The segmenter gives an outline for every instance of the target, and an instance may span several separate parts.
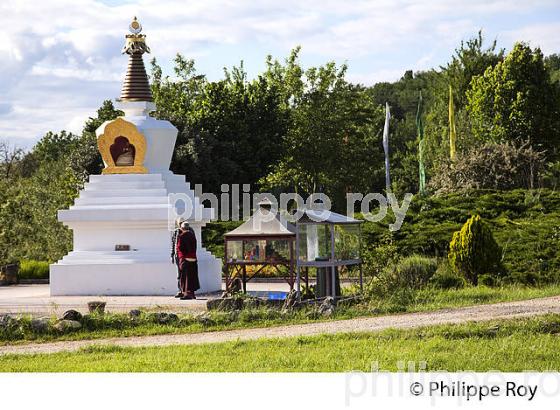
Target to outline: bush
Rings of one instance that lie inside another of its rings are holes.
[[[401,259],[395,264],[388,266],[378,275],[374,277],[374,279],[368,287],[368,293],[374,296],[383,297],[397,293],[403,289],[409,290],[418,289],[426,285],[437,269],[437,259],[418,255],[412,255]]]
[[[451,266],[455,272],[464,276],[466,280],[477,286],[479,275],[487,273],[490,274],[498,274],[502,271],[501,260],[502,250],[496,242],[488,225],[481,219],[479,215],[473,215],[463,226],[461,230],[454,233],[450,246],[448,257]]]
[[[20,264],[18,275],[19,279],[49,279],[49,263],[44,261],[28,260],[22,260]]]
[[[446,260],[440,264],[436,272],[429,281],[429,285],[435,288],[442,289],[456,289],[463,288],[466,283],[464,278],[456,274],[451,268]]]
[[[396,267],[396,273],[398,282],[404,287],[417,289],[426,285],[430,279],[435,274],[438,265],[436,260],[437,259],[418,255],[411,255],[400,260]]]
[[[497,280],[495,276],[488,274],[484,274],[479,276],[478,281],[479,284],[484,286],[493,287],[497,285]]]
[[[429,188],[439,194],[477,189],[493,189],[508,190],[518,188],[532,189],[536,184],[540,172],[544,166],[544,153],[535,150],[526,143],[521,145],[515,145],[511,143],[487,143],[481,146],[475,146],[454,161],[446,159],[440,163],[430,182]]]

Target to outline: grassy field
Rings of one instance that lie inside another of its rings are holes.
[[[228,312],[210,312],[208,321],[202,322],[195,317],[188,315],[179,315],[180,320],[169,324],[159,324],[151,322],[147,314],[134,320],[123,314],[110,314],[89,318],[81,330],[62,334],[52,330],[46,334],[36,334],[31,331],[28,319],[21,325],[9,332],[0,330],[0,344],[19,344],[33,342],[47,342],[57,340],[76,340],[168,334],[179,334],[256,327],[265,327],[330,320],[336,320],[367,316],[376,316],[394,313],[426,311],[455,307],[529,299],[533,298],[560,295],[560,285],[551,285],[543,287],[508,286],[501,288],[490,288],[482,286],[451,290],[424,289],[419,291],[403,293],[399,292],[382,299],[369,299],[358,305],[339,308],[331,318],[322,318],[312,309],[290,312],[282,312],[277,309],[257,309],[243,311],[237,314]]]
[[[139,348],[93,347],[78,352],[34,355],[11,355],[2,357],[0,361],[0,371],[5,372],[247,372],[340,372],[353,370],[370,371],[373,363],[377,362],[382,370],[398,371],[400,363],[412,361],[418,366],[424,362],[426,371],[483,371],[494,370],[515,372],[527,370],[544,371],[560,369],[560,315],[548,315],[528,319],[427,327],[411,330],[389,330],[378,333],[346,334],[329,336],[305,337],[200,345]]]

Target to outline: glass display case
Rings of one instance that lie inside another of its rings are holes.
[[[226,257],[228,263],[239,262],[270,262],[275,263],[280,262],[284,263],[290,261],[290,241],[286,240],[264,239],[257,239],[241,240],[231,239],[227,241],[227,253]]]
[[[362,221],[332,212],[320,212],[307,209],[296,224],[296,281],[298,293],[301,293],[301,278],[304,274],[306,289],[309,289],[309,268],[313,269],[316,273],[315,296],[320,297],[328,296],[341,297],[340,274],[342,270],[346,272],[358,268],[360,288],[363,287],[360,250],[361,246],[361,225]]]

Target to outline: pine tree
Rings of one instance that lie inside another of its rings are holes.
[[[478,276],[484,274],[498,275],[503,269],[501,262],[502,251],[500,247],[496,242],[488,225],[481,219],[479,215],[474,215],[464,224],[460,231],[455,232],[451,241],[448,256],[449,261],[453,269],[458,273],[464,276],[466,280],[475,285],[478,283]]]

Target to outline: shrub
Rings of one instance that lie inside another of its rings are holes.
[[[426,285],[430,279],[435,273],[437,269],[437,259],[418,255],[411,255],[400,260],[396,267],[396,273],[398,281],[402,287],[415,288],[415,289],[420,288]]]
[[[535,150],[527,143],[516,145],[509,143],[487,143],[481,146],[475,146],[454,161],[448,160],[442,160],[429,184],[431,190],[439,194],[477,189],[493,189],[508,190],[518,188],[532,189],[537,181],[539,173],[544,166],[544,153]]]
[[[369,291],[373,294],[379,296],[390,294],[399,289],[417,289],[426,285],[437,269],[437,259],[418,255],[412,255],[401,259],[396,263],[388,266],[378,275],[374,279],[371,284]]]
[[[495,276],[488,274],[484,274],[479,276],[478,281],[479,284],[490,287],[493,287],[497,285],[497,280]]]
[[[501,261],[502,250],[496,242],[488,225],[481,219],[479,215],[474,215],[464,224],[460,231],[454,232],[450,247],[448,258],[451,266],[455,272],[464,276],[466,280],[475,285],[478,283],[478,276],[485,273],[492,274],[498,274],[502,270]]]
[[[28,260],[22,260],[20,264],[18,275],[19,279],[49,279],[49,263],[44,261]]]
[[[464,278],[456,274],[451,268],[446,259],[445,261],[441,263],[436,272],[429,281],[429,285],[435,288],[442,289],[456,289],[463,288],[466,284]]]

